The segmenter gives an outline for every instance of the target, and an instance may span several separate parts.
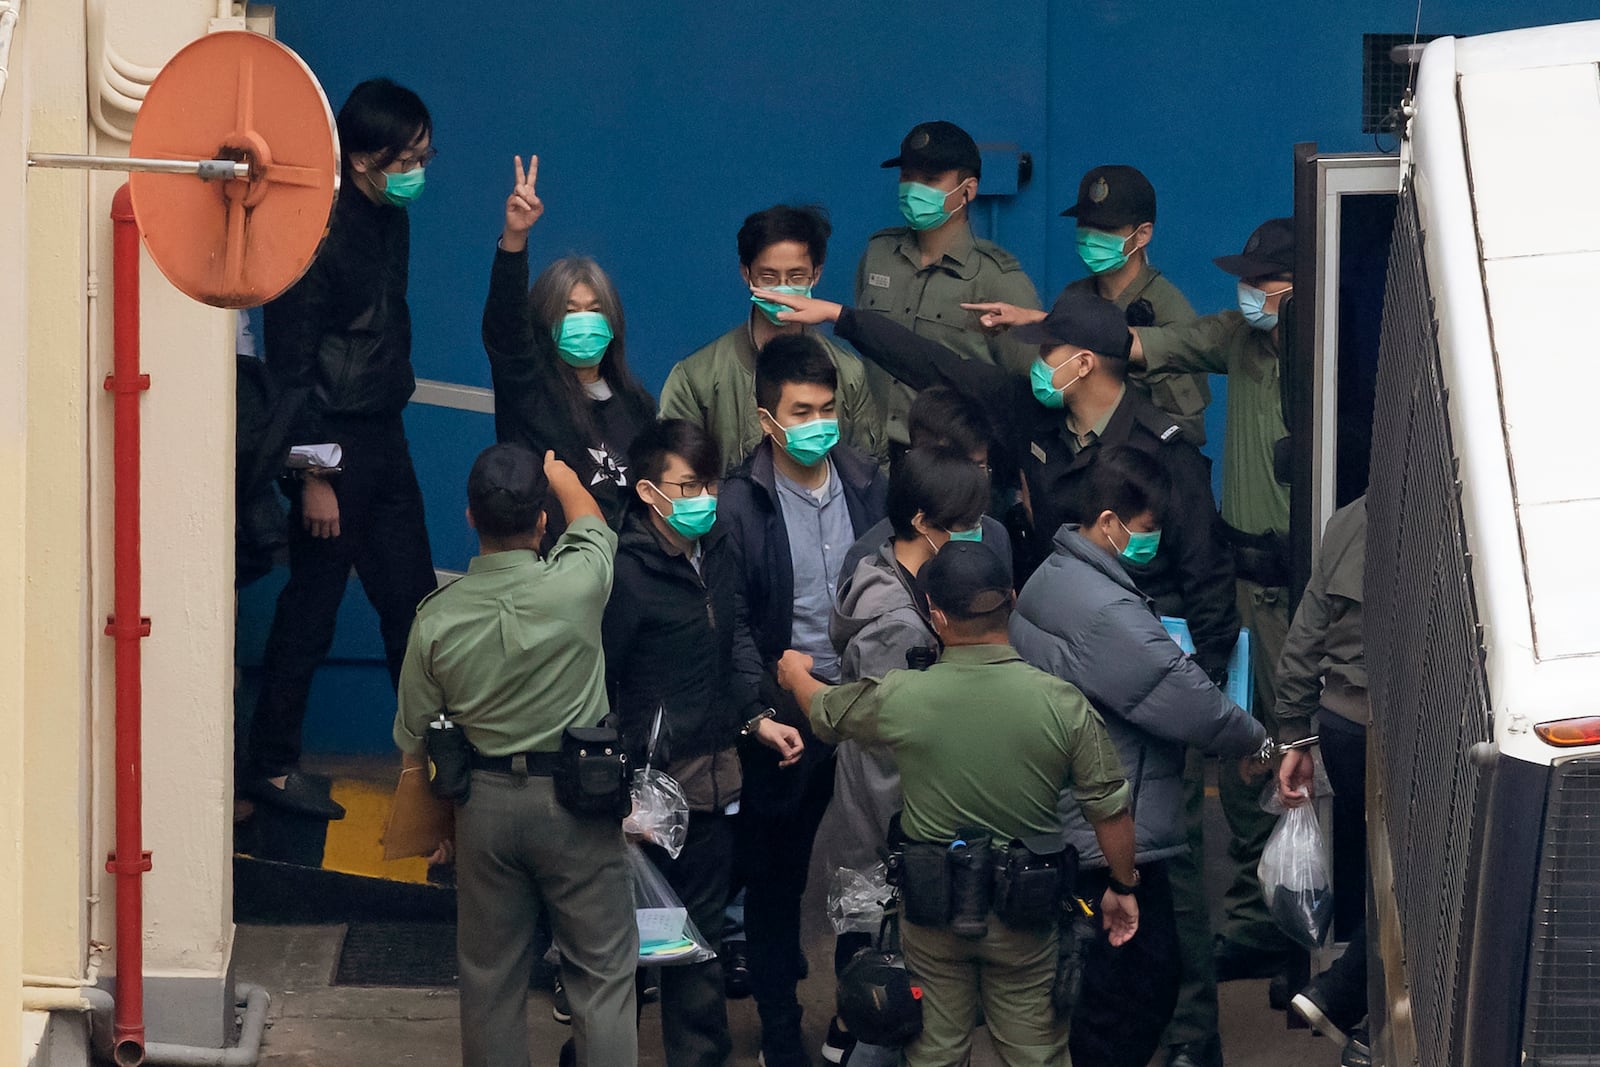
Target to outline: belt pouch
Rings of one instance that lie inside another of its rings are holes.
[[[1014,928],[1037,929],[1050,926],[1056,919],[1063,893],[1063,850],[1057,837],[1047,836],[1012,841],[1003,855],[995,862],[994,911],[1003,922]]]
[[[974,940],[982,939],[988,932],[988,916],[991,909],[994,882],[991,837],[987,831],[979,829],[962,829],[958,838],[947,850],[946,861],[950,885],[950,931],[958,936]]]
[[[459,804],[465,804],[470,794],[472,747],[465,737],[465,733],[442,714],[430,724],[424,735],[424,746],[429,765],[429,785],[432,792],[440,798]]]
[[[946,863],[946,848],[940,845],[907,840],[900,848],[904,919],[919,926],[942,929],[949,924],[950,914],[949,880]]]
[[[605,727],[569,727],[563,734],[557,768],[553,781],[558,801],[572,814],[621,820],[631,809],[631,799],[628,787],[628,761],[616,730]]]

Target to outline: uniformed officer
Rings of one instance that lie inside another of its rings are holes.
[[[918,575],[928,596],[932,623],[945,648],[940,660],[926,671],[903,670],[831,688],[810,676],[811,658],[791,649],[779,663],[779,683],[795,695],[820,737],[889,746],[899,766],[904,797],[901,825],[907,841],[948,847],[975,826],[1001,844],[1063,832],[1056,804],[1070,788],[1110,864],[1111,878],[1098,906],[1114,945],[1124,945],[1138,930],[1133,819],[1129,811],[1129,787],[1104,726],[1079,689],[1022,662],[1006,636],[1014,601],[1009,574],[996,555],[975,542],[950,542]],[[1049,1002],[1058,953],[1056,925],[1012,926],[991,912],[980,937],[958,936],[956,929],[905,922],[902,931],[907,968],[922,981],[923,1032],[906,1048],[908,1066],[965,1063],[980,1002],[999,1058],[1009,1066],[1065,1063],[1067,1027]]]
[[[1221,515],[1234,550],[1240,620],[1254,634],[1253,665],[1256,716],[1274,733],[1274,673],[1288,627],[1288,576],[1286,542],[1289,525],[1289,488],[1275,477],[1274,448],[1287,435],[1280,389],[1280,307],[1294,288],[1294,230],[1291,218],[1272,218],[1250,234],[1242,253],[1214,260],[1221,269],[1237,278],[1238,309],[1207,316],[1185,327],[1136,328],[1129,358],[1153,372],[1172,370],[1225,374],[1229,376]],[[1259,785],[1240,778],[1236,768],[1225,766],[1218,786],[1233,837],[1228,853],[1236,866],[1227,897],[1227,920],[1217,945],[1216,970],[1218,981],[1271,975],[1283,962],[1289,945],[1266,911],[1255,871],[1275,819],[1258,804]]]
[[[881,165],[900,170],[899,203],[906,224],[873,233],[857,268],[855,305],[884,313],[916,333],[936,341],[968,359],[1005,367],[1024,376],[1032,353],[1003,333],[983,330],[976,315],[962,308],[963,303],[1003,302],[1025,308],[1039,307],[1037,293],[1015,257],[991,241],[974,237],[968,214],[977,194],[982,162],[975,142],[963,129],[949,122],[936,121],[917,124],[902,141],[900,154]],[[869,382],[885,410],[887,438],[902,449],[910,443],[906,419],[915,388],[869,365]]]
[[[1130,326],[1184,325],[1197,318],[1192,306],[1172,282],[1150,264],[1148,255],[1156,218],[1156,192],[1144,174],[1129,165],[1108,165],[1093,168],[1082,177],[1076,203],[1060,214],[1077,219],[1076,248],[1090,274],[1067,285],[1067,291],[1091,292],[1115,302],[1127,315]],[[1176,421],[1197,447],[1205,444],[1205,409],[1211,400],[1207,374],[1170,372],[1150,374],[1141,368],[1130,374],[1129,381]],[[968,309],[979,313],[984,327],[1022,325],[1043,319],[1043,312],[1000,304],[971,304]]]
[[[565,729],[598,725],[607,709],[601,622],[612,582],[617,537],[574,472],[547,451],[543,465],[521,445],[500,444],[480,453],[469,477],[467,519],[479,535],[480,551],[465,576],[426,599],[418,609],[402,667],[393,737],[414,766],[432,724],[444,714],[473,746],[470,797],[455,809],[462,1061],[466,1067],[527,1067],[526,1001],[537,919],[546,909],[563,958],[562,977],[571,1005],[578,1065],[611,1066],[637,1063],[634,980],[638,946],[632,891],[619,820],[572,814],[558,801],[550,778]],[[547,557],[537,553],[547,523],[543,505],[549,491],[569,523]]]

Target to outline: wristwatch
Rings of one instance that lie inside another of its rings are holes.
[[[754,736],[762,722],[776,717],[776,711],[772,708],[767,708],[753,717],[740,728],[740,736],[745,737]]]
[[[1108,888],[1117,895],[1130,896],[1134,894],[1135,890],[1141,883],[1141,875],[1136,867],[1132,883],[1123,883],[1116,879],[1114,875],[1108,875]]]

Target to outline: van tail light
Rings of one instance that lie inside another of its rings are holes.
[[[1534,726],[1534,733],[1547,744],[1560,748],[1576,747],[1600,744],[1600,716],[1565,719],[1541,724]]]

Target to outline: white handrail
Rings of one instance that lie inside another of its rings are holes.
[[[20,0],[0,0],[0,103],[3,103],[4,92],[8,76],[10,53],[16,25],[18,21]]]

